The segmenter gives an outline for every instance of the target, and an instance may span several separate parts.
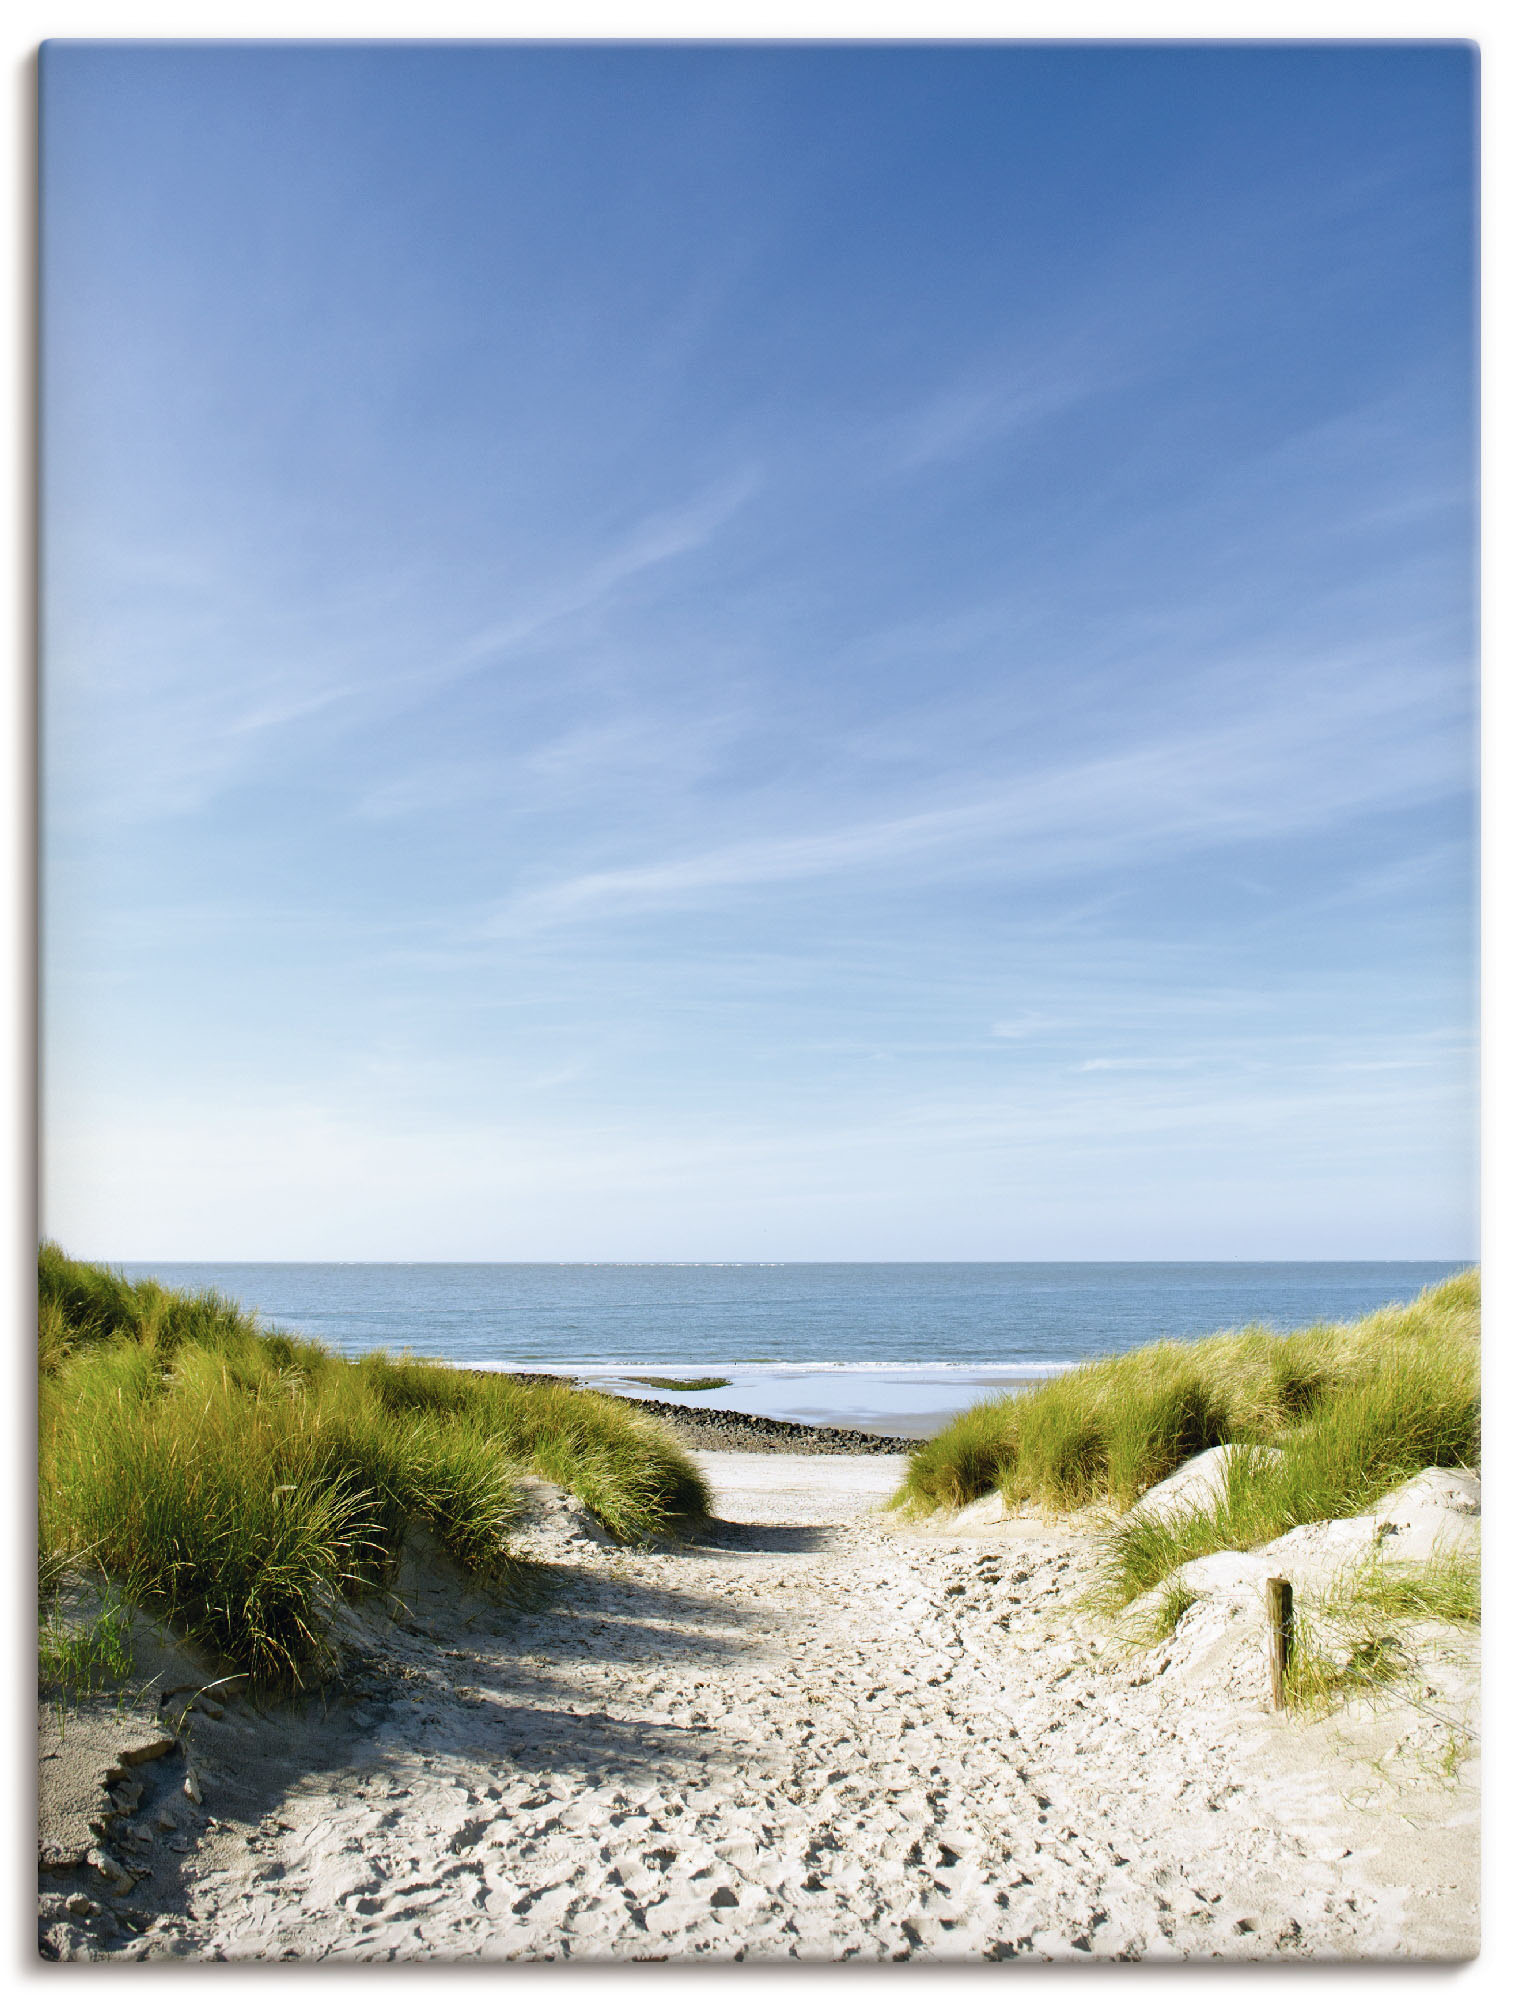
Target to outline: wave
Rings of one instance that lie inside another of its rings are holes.
[[[936,1376],[993,1376],[997,1378],[1038,1378],[1068,1370],[1081,1364],[1068,1358],[1012,1362],[980,1361],[915,1361],[859,1362],[715,1359],[698,1364],[641,1356],[631,1359],[541,1357],[506,1361],[472,1360],[450,1364],[496,1372],[538,1372],[549,1369],[557,1373],[584,1375],[635,1375],[657,1370],[672,1377],[709,1375],[715,1368],[730,1371],[736,1379],[785,1375]]]

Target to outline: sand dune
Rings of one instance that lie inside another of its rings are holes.
[[[1167,1646],[1136,1656],[1077,1608],[1094,1549],[1079,1525],[979,1517],[912,1532],[875,1511],[901,1473],[897,1459],[706,1453],[724,1522],[691,1548],[631,1551],[610,1546],[563,1497],[542,1493],[534,1552],[565,1583],[525,1610],[470,1593],[425,1555],[402,1581],[400,1619],[375,1606],[343,1614],[357,1684],[325,1715],[262,1717],[240,1702],[191,1722],[189,1752],[202,1805],[186,1798],[180,1757],[137,1767],[141,1796],[111,1831],[139,1886],[93,1899],[147,1927],[68,1913],[59,1876],[47,1932],[60,1955],[253,1959],[908,1959],[1465,1956],[1476,1947],[1475,1769],[1440,1770],[1441,1718],[1473,1695],[1473,1660],[1442,1655],[1422,1709],[1397,1703],[1306,1726],[1265,1709],[1263,1657],[1247,1596],[1206,1600]]]

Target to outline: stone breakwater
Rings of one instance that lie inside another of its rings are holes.
[[[586,1384],[598,1393],[613,1395],[660,1418],[679,1435],[681,1442],[692,1450],[778,1452],[794,1455],[896,1455],[910,1453],[920,1441],[844,1427],[804,1424],[733,1411],[698,1408],[651,1398],[624,1396],[611,1384]],[[524,1382],[575,1387],[573,1376],[523,1372],[516,1378]]]
[[[803,1424],[732,1411],[694,1408],[664,1401],[627,1398],[666,1423],[689,1449],[729,1452],[738,1451],[783,1453],[789,1455],[870,1455],[893,1456],[910,1453],[917,1441],[842,1427]]]

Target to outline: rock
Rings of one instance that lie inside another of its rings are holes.
[[[179,1739],[173,1734],[155,1730],[150,1734],[124,1746],[118,1751],[119,1761],[126,1767],[157,1760],[169,1754],[179,1747]]]
[[[77,1892],[67,1897],[64,1907],[70,1915],[83,1919],[87,1919],[96,1916],[100,1913],[100,1906],[95,1900],[81,1892]]]
[[[117,1887],[130,1886],[135,1878],[126,1867],[104,1848],[95,1847],[90,1849],[85,1858],[86,1864],[108,1882]]]

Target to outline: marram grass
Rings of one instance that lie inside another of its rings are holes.
[[[327,1616],[336,1598],[385,1581],[410,1524],[426,1526],[464,1569],[492,1580],[511,1576],[510,1536],[523,1472],[533,1471],[573,1490],[615,1535],[635,1540],[707,1510],[710,1495],[697,1468],[655,1420],[609,1397],[376,1354],[348,1363],[314,1342],[261,1330],[251,1315],[213,1293],[186,1294],[76,1261],[47,1244],[39,1257],[40,1549],[53,1570],[77,1555],[101,1567],[135,1601],[171,1614],[193,1635],[268,1685],[312,1681],[332,1667]]]
[[[1121,1510],[1196,1453],[1218,1443],[1236,1443],[1218,1502],[1180,1520],[1120,1519],[1109,1546],[1109,1581],[1115,1601],[1128,1602],[1195,1555],[1262,1544],[1296,1525],[1358,1511],[1426,1465],[1475,1465],[1479,1457],[1478,1272],[1471,1270],[1430,1288],[1407,1306],[1387,1306],[1350,1325],[1319,1324],[1285,1336],[1254,1328],[1187,1343],[1166,1341],[1084,1365],[1024,1393],[977,1405],[916,1451],[895,1503],[915,1512],[959,1506],[996,1489],[1010,1501],[1063,1510],[1102,1501]]]
[[[60,1700],[97,1692],[126,1678],[134,1668],[130,1609],[117,1595],[108,1592],[98,1611],[84,1623],[70,1625],[52,1608],[39,1622],[38,1685]]]
[[[1420,1562],[1389,1561],[1377,1554],[1340,1574],[1329,1587],[1295,1606],[1293,1648],[1288,1664],[1285,1690],[1289,1707],[1308,1712],[1326,1712],[1351,1695],[1369,1695],[1418,1669],[1413,1633],[1420,1624],[1474,1625],[1480,1622],[1480,1564],[1474,1552],[1448,1548]],[[1468,1733],[1458,1718],[1447,1718],[1459,1738]]]
[[[1128,1602],[1192,1558],[1220,1550],[1256,1548],[1301,1525],[1361,1513],[1387,1492],[1428,1466],[1474,1467],[1480,1456],[1478,1373],[1475,1330],[1468,1345],[1441,1327],[1422,1352],[1414,1344],[1393,1344],[1363,1377],[1341,1381],[1295,1423],[1277,1431],[1270,1449],[1252,1439],[1230,1454],[1220,1491],[1213,1502],[1179,1518],[1159,1520],[1139,1515],[1119,1520],[1109,1538],[1104,1562],[1115,1599]]]

